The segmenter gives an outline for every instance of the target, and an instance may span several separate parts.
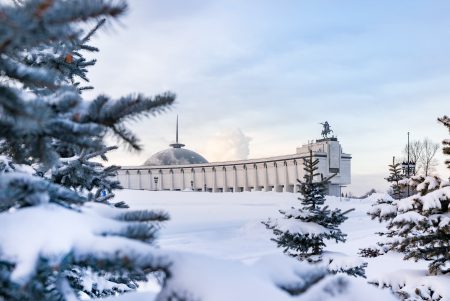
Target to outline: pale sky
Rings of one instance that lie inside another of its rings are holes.
[[[177,102],[170,112],[129,125],[142,139],[144,152],[130,154],[123,148],[110,156],[111,162],[123,165],[141,164],[152,154],[167,147],[174,139],[175,117],[180,116],[180,139],[188,148],[199,152],[211,162],[229,157],[254,158],[295,153],[296,147],[320,137],[320,122],[329,121],[345,151],[353,155],[352,166],[353,185],[349,188],[358,194],[373,187],[384,189],[387,166],[394,156],[400,156],[409,130],[413,140],[428,137],[437,142],[449,136],[448,131],[436,121],[437,117],[450,113],[450,1],[388,0],[359,1],[325,0],[294,1],[200,0],[189,1],[181,0],[129,0],[130,10],[125,18],[97,35],[92,43],[101,49],[97,65],[91,69],[90,78],[96,89],[86,94],[89,98],[102,92],[115,97],[138,92],[151,95],[169,90],[177,94]],[[442,163],[439,170],[444,177],[450,174]],[[443,158],[440,151],[438,158],[441,163]]]

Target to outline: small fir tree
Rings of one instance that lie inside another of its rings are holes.
[[[339,229],[339,225],[347,219],[346,215],[348,212],[343,212],[339,209],[331,210],[325,204],[325,195],[329,181],[333,176],[324,179],[322,174],[317,173],[319,161],[313,157],[311,150],[309,156],[303,159],[303,164],[305,173],[303,181],[298,180],[299,184],[299,191],[303,197],[299,198],[302,208],[292,208],[289,210],[279,212],[285,217],[277,222],[270,220],[264,223],[268,229],[272,230],[276,237],[273,240],[277,243],[278,247],[284,248],[284,252],[294,257],[302,258],[314,255],[320,255],[325,245],[324,240],[328,240],[332,239],[338,242],[345,242],[345,234]],[[320,180],[314,180],[320,177]]]
[[[394,200],[399,200],[402,196],[402,182],[404,178],[400,170],[400,164],[395,162],[395,158],[394,156],[392,164],[388,165],[390,174],[386,179],[391,185],[390,190],[391,188],[390,195],[391,196],[380,199],[378,199],[376,203],[372,205],[372,208],[368,211],[368,215],[370,215],[371,219],[378,219],[379,222],[391,220],[396,214],[396,206],[393,204]]]
[[[450,139],[446,139],[442,141],[443,147],[443,153],[446,155],[450,155]],[[450,119],[448,116],[444,116],[440,118],[437,120],[442,124],[449,129],[449,133],[450,131]],[[450,159],[448,159],[444,162],[447,164],[448,168],[450,168]]]
[[[393,161],[391,165],[389,165],[389,168],[390,174],[386,180],[390,183],[391,183],[391,187],[392,191],[391,191],[393,199],[401,199],[403,194],[402,189],[401,182],[404,178],[404,177],[401,172],[401,164],[395,162],[395,157],[393,157]]]
[[[318,168],[319,160],[314,158],[312,151],[310,151],[309,156],[303,159],[305,173],[303,181],[298,180],[299,184],[299,192],[303,195],[299,199],[301,203],[301,208],[292,208],[289,210],[280,210],[284,218],[277,220],[269,220],[263,223],[268,229],[272,230],[275,236],[274,240],[279,247],[283,248],[285,253],[301,260],[305,259],[317,261],[321,260],[320,256],[325,246],[325,240],[333,240],[337,242],[345,242],[346,235],[338,227],[347,219],[346,214],[352,210],[343,212],[339,209],[331,210],[325,203],[326,200],[325,195],[329,181],[333,176],[326,178],[321,174],[317,172]],[[343,271],[355,275],[363,275],[363,270],[360,268]]]

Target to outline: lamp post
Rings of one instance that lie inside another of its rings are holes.
[[[339,185],[340,191],[340,201],[342,201],[342,195],[343,197],[342,193],[343,195],[342,188],[348,187],[344,185]]]
[[[407,140],[407,160],[406,162],[402,162],[402,170],[405,177],[409,179],[411,175],[415,173],[416,162],[411,161],[410,158],[410,134],[408,131],[407,135],[408,139]],[[408,198],[410,195],[410,186],[408,182],[407,188],[407,192]]]
[[[410,176],[409,170],[410,158],[410,134],[408,131],[407,136],[407,177],[409,180]],[[408,194],[408,198],[410,195],[410,187],[408,182],[407,188]]]
[[[406,178],[410,178],[412,174],[413,176],[415,172],[415,167],[416,165],[414,161],[409,161],[407,162],[402,162],[402,170],[403,174]]]
[[[158,190],[157,186],[158,182],[158,177],[155,176],[154,178],[155,188],[154,190],[157,191]]]

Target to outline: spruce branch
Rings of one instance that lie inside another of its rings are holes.
[[[138,138],[125,126],[125,122],[138,119],[146,116],[153,115],[164,112],[175,101],[175,94],[168,92],[152,97],[145,97],[142,95],[123,97],[116,101],[112,101],[109,97],[102,95],[96,98],[92,103],[85,114],[81,116],[81,122],[94,122],[109,128],[112,133],[132,149],[141,150]]]

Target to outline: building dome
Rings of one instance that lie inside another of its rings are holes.
[[[176,128],[176,143],[170,144],[171,148],[158,152],[151,156],[144,164],[146,166],[151,166],[158,165],[156,166],[167,165],[176,165],[199,164],[209,163],[204,157],[197,153],[193,151],[183,148],[185,145],[178,142],[178,117],[177,115]]]
[[[198,164],[209,163],[204,157],[197,153],[193,151],[187,149],[181,148],[177,148],[173,147],[156,153],[149,158],[144,164],[145,166],[152,165],[181,165],[194,164]]]

